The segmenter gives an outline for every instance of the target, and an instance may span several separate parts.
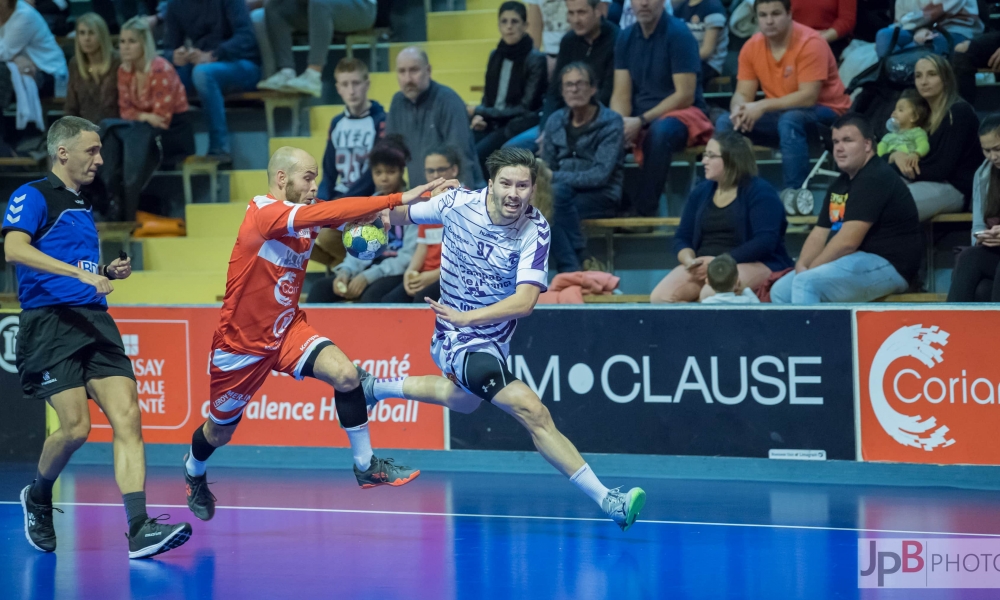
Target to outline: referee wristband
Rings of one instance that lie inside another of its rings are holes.
[[[108,269],[108,265],[105,265],[103,269],[103,273],[106,278],[110,280],[114,279]]]

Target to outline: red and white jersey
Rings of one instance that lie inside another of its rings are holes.
[[[393,208],[401,204],[401,193],[387,196],[348,198],[308,205],[275,200],[271,195],[255,197],[249,204],[229,264],[225,294],[218,327],[213,345],[241,355],[264,356],[280,349],[286,331],[299,310],[298,301],[313,243],[321,227],[335,227],[387,208]]]

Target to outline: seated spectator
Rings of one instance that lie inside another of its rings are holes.
[[[265,17],[270,44],[273,49],[276,73],[258,84],[258,88],[307,94],[318,97],[322,95],[322,72],[326,63],[335,30],[347,33],[371,29],[374,25],[377,11],[376,0],[265,0]],[[296,77],[293,51],[293,34],[308,32],[309,44],[308,67]]]
[[[679,266],[675,268],[656,286],[651,295],[651,303],[671,303],[694,302],[716,293],[706,283],[707,270],[718,256],[726,254],[737,262],[739,278],[746,287],[754,288],[767,281],[771,274],[791,267],[793,263],[786,250],[784,240],[787,223],[781,203],[773,187],[758,176],[752,145],[746,138],[733,132],[721,132],[708,142],[703,157],[706,181],[695,187],[687,201],[674,240]]]
[[[838,74],[837,63],[829,46],[817,32],[807,26],[791,21],[790,0],[755,0],[754,4],[761,31],[751,37],[740,52],[737,87],[730,104],[730,113],[719,117],[715,127],[721,131],[735,130],[745,134],[756,144],[780,149],[782,157],[783,190],[797,190],[801,188],[809,174],[809,134],[815,135],[818,125],[828,126],[849,109],[851,103]],[[788,214],[798,213],[794,193],[782,192]],[[757,89],[763,89],[765,99],[756,100]]]
[[[1000,73],[1000,30],[993,29],[985,32],[972,39],[957,44],[951,56],[960,95],[969,103],[974,105],[977,95],[976,72],[982,69],[989,69],[995,74]]]
[[[610,105],[614,82],[614,48],[619,28],[601,17],[599,0],[565,0],[568,21],[572,30],[565,34],[560,45],[554,72],[558,74],[569,64],[575,62],[587,62],[597,75],[599,85],[597,100],[604,106]],[[504,146],[529,149],[536,152],[548,117],[556,110],[564,106],[560,85],[549,85],[544,99],[540,123],[509,140]]]
[[[702,61],[702,85],[721,75],[728,51],[728,16],[725,8],[720,0],[683,0],[673,7],[674,16],[685,22],[699,45],[699,55]]]
[[[75,54],[69,63],[69,79],[64,108],[64,115],[81,117],[96,124],[106,119],[119,117],[117,78],[121,61],[113,48],[108,28],[104,20],[95,13],[87,13],[77,18],[76,25]]]
[[[927,133],[924,128],[928,126],[931,110],[926,100],[914,89],[907,89],[898,99],[890,121],[890,132],[886,134],[878,144],[877,153],[880,158],[898,151],[923,157],[927,155],[930,149]]]
[[[98,174],[99,183],[104,186],[109,205],[101,211],[112,221],[134,221],[142,190],[163,158],[194,153],[193,133],[189,124],[179,117],[189,109],[184,87],[177,73],[167,60],[157,55],[153,34],[145,18],[135,17],[122,25],[119,44],[122,65],[118,68],[118,92],[120,119],[108,119],[101,124],[103,165]]]
[[[348,197],[371,196],[375,189],[369,166],[369,157],[374,145],[385,136],[386,112],[380,104],[367,98],[370,85],[368,68],[365,63],[355,58],[344,58],[338,62],[334,74],[337,90],[345,105],[345,111],[331,120],[323,163],[323,178],[316,197],[325,200]]]
[[[208,156],[216,158],[224,165],[232,162],[231,151],[224,99],[226,94],[252,90],[260,77],[260,57],[249,16],[244,0],[170,0],[167,9],[166,49],[172,50],[172,59],[189,95],[197,95],[208,122],[209,138]]]
[[[538,113],[541,107],[548,80],[545,59],[540,52],[533,50],[531,39],[527,36],[525,27],[526,11],[522,2],[508,1],[501,5],[499,11],[499,25],[501,40],[496,49],[491,52],[487,66],[483,98],[478,106],[467,106],[476,143],[476,150],[481,166],[485,170],[485,159],[512,137],[538,124]]]
[[[440,297],[440,262],[443,225],[418,225],[417,245],[410,263],[404,275],[403,282],[381,299],[382,303],[411,303],[424,304],[426,297],[437,301]],[[441,177],[447,179],[457,179],[460,169],[459,154],[450,146],[443,146],[431,151],[425,159],[425,176],[429,181]]]
[[[956,45],[966,42],[985,29],[979,17],[977,0],[895,0],[895,24],[878,31],[876,38],[876,53],[881,57],[894,51],[921,46],[928,46],[937,54],[945,56],[950,54]],[[890,48],[894,33],[898,28],[899,34],[894,48]]]
[[[388,229],[388,244],[383,254],[374,260],[362,260],[349,255],[333,271],[333,275],[318,281],[311,287],[306,303],[337,303],[347,301],[363,303],[378,303],[404,281],[404,271],[410,263],[417,246],[417,225],[393,226]],[[388,136],[373,148],[369,161],[377,195],[388,195],[405,191],[404,170],[411,157],[407,149],[398,136]]]
[[[783,304],[813,304],[823,302],[867,302],[892,294],[906,291],[918,272],[923,252],[923,237],[912,196],[895,172],[876,156],[871,125],[861,115],[847,114],[833,124],[833,155],[842,174],[830,186],[816,224],[806,240],[794,269],[775,283],[771,289],[771,302]]]
[[[581,270],[582,256],[586,243],[580,224],[581,219],[613,217],[621,201],[623,177],[623,121],[620,115],[600,104],[596,99],[598,84],[595,73],[587,63],[577,62],[563,68],[559,76],[565,107],[554,112],[546,123],[543,158],[552,171],[553,211],[551,254],[558,272],[573,272]]]
[[[534,48],[544,52],[547,58],[548,74],[554,68],[564,35],[569,31],[569,25],[567,19],[567,8],[565,0],[525,0],[527,4],[526,20],[527,24],[527,33],[533,41]]]
[[[475,188],[481,187],[483,180],[482,172],[476,153],[465,104],[456,92],[431,80],[431,69],[426,52],[418,47],[407,47],[398,54],[396,64],[397,79],[401,90],[394,95],[387,120],[387,133],[401,135],[406,145],[415,156],[422,157],[441,145],[450,145],[459,152],[461,159],[461,181]],[[407,167],[411,184],[415,186],[425,184],[422,159],[411,159]]]
[[[729,254],[722,254],[711,261],[707,268],[707,283],[715,293],[701,300],[703,304],[756,304],[761,302],[751,288],[744,287],[739,277],[738,264]]]
[[[615,79],[611,108],[624,117],[624,138],[626,147],[634,148],[637,161],[642,165],[638,174],[638,188],[632,201],[632,210],[643,217],[657,214],[673,154],[683,150],[691,143],[703,143],[702,139],[711,135],[712,127],[706,116],[707,107],[702,96],[700,59],[697,42],[682,20],[664,14],[663,3],[658,0],[636,0],[632,4],[639,22],[619,34],[615,51]]]
[[[1000,115],[994,114],[984,119],[979,131],[982,150],[986,159],[975,174],[972,204],[972,246],[963,250],[957,258],[947,299],[948,302],[1000,302]]]
[[[792,16],[795,22],[800,23],[815,30],[830,46],[835,57],[839,57],[850,41],[857,19],[858,0],[791,0],[791,7]]]
[[[29,123],[34,123],[42,132],[45,128],[40,99],[54,96],[57,77],[65,82],[68,75],[66,60],[46,22],[35,8],[25,0],[0,0],[0,63],[8,63],[0,68],[0,107],[6,107],[16,99],[18,107],[18,128],[24,130]],[[3,140],[13,141],[9,133],[3,131],[2,119],[0,119],[0,157],[16,156],[14,149]],[[34,88],[27,86],[27,80],[34,80]],[[19,89],[26,90],[26,93],[15,93]],[[15,76],[20,77],[22,81],[14,81]],[[11,64],[17,74],[11,72]]]
[[[633,8],[631,0],[624,0],[621,14],[618,21],[619,28],[623,30],[634,25],[637,21],[636,14]],[[664,9],[666,14],[673,15],[673,3],[669,0],[664,0]]]
[[[924,221],[938,214],[962,211],[972,194],[973,180],[979,162],[978,118],[973,107],[959,97],[953,72],[948,61],[936,54],[931,54],[917,61],[915,69],[916,90],[932,108],[928,126],[930,151],[923,159],[917,154],[898,151],[888,154],[888,162],[907,179],[908,186],[916,204],[920,220]]]

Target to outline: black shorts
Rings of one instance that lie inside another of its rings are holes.
[[[517,379],[509,370],[505,362],[500,360],[492,354],[487,352],[468,352],[465,357],[463,387],[485,401],[492,402],[497,393]]]
[[[16,364],[25,396],[45,399],[63,391],[84,386],[88,380],[120,375],[135,380],[131,362],[125,352],[120,332],[112,318],[104,307],[49,306],[22,311],[17,335]]]

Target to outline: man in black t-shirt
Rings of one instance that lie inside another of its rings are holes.
[[[861,115],[847,114],[833,124],[833,155],[842,173],[829,189],[816,225],[806,240],[794,270],[777,281],[770,292],[773,303],[806,304],[824,302],[867,302],[890,294],[904,292],[919,270],[923,241],[915,203],[906,185],[888,165],[875,155],[875,142],[870,124]]]

